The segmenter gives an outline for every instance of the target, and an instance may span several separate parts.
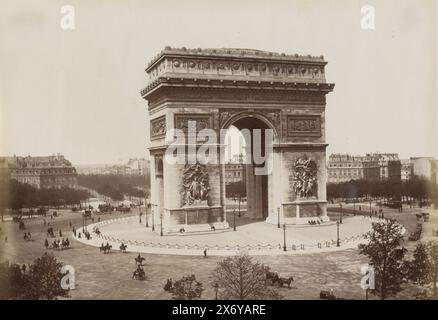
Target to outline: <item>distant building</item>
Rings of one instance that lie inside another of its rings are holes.
[[[381,179],[380,172],[381,172],[380,167],[378,161],[364,161],[363,164],[364,172],[363,176],[364,180],[371,181],[378,181]]]
[[[225,164],[225,184],[227,185],[231,183],[240,182],[246,182],[246,177],[245,172],[246,174],[246,168],[244,164],[243,157],[243,155],[235,155],[229,162]]]
[[[364,178],[364,172],[363,168],[364,156],[353,156],[346,154],[333,154],[329,156],[328,169],[328,182],[335,183],[347,182],[351,180],[358,180]]]
[[[104,164],[96,165],[77,165],[77,170],[79,174],[83,174],[87,175],[90,174],[111,175],[109,174],[118,175],[147,175],[149,172],[149,160],[142,158],[136,158],[128,160],[127,164],[115,165]]]
[[[438,160],[433,158],[434,157],[411,157],[410,160],[412,167],[412,175],[414,176],[426,178],[434,183],[437,183]]]
[[[438,184],[438,160],[436,159],[432,160],[431,161],[431,180],[434,184]]]
[[[21,183],[29,184],[37,188],[58,188],[65,187],[76,188],[77,184],[77,174],[76,170],[64,156],[57,154],[58,155],[33,157],[29,156],[25,157],[19,157],[15,156],[11,157],[4,157],[0,158],[2,174],[7,174],[10,179],[13,179]]]
[[[128,163],[127,164],[126,174],[141,175],[146,175],[149,169],[149,161],[143,158],[137,158],[133,159],[129,159]]]
[[[401,163],[396,153],[369,153],[364,156],[354,156],[346,154],[333,154],[329,156],[329,160],[327,165],[328,173],[328,182],[335,183],[347,182],[351,180],[356,180],[363,179],[371,181],[385,180],[396,181],[401,181]]]
[[[402,159],[401,162],[401,180],[403,181],[407,181],[411,179],[413,168],[411,161],[408,159]]]

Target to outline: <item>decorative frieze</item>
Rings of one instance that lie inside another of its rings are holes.
[[[175,114],[174,118],[175,128],[183,130],[186,133],[188,129],[188,122],[191,121],[196,122],[196,132],[200,132],[198,131],[209,128],[213,128],[212,121],[212,116],[208,114]]]
[[[158,139],[164,137],[166,133],[166,120],[165,116],[162,116],[157,118],[150,121],[150,134],[151,140]]]

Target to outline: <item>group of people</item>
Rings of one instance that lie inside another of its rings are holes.
[[[69,248],[70,246],[70,242],[68,238],[62,238],[62,240],[58,239],[55,239],[49,247],[49,243],[47,237],[44,244],[46,249],[52,248],[55,249],[62,249]]]
[[[307,222],[311,225],[321,225],[319,224],[323,223],[323,220],[322,219],[318,219],[316,220],[310,220]]]
[[[377,210],[372,210],[370,213],[370,218],[373,217],[378,217],[379,219],[383,219],[384,217],[383,210],[381,209],[379,209],[379,213]]]
[[[25,241],[30,241],[32,240],[31,235],[31,233],[29,232],[25,233],[27,232],[24,232],[24,236],[23,237]]]

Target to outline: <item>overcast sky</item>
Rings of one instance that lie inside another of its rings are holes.
[[[343,152],[358,154],[375,151],[398,152],[403,157],[427,155],[438,156],[437,67],[437,10],[434,0],[414,0],[356,1],[352,0],[320,1],[204,1],[42,1],[1,0],[0,18],[0,154],[35,155],[62,153],[74,163],[112,163],[147,155],[148,119],[146,104],[139,93],[146,83],[144,67],[166,44],[175,47],[226,47],[249,48],[299,54],[323,55],[328,62],[326,69],[327,80],[336,84],[334,92],[328,95],[326,118],[328,153]],[[67,3],[75,7],[76,29],[68,32],[60,28],[60,8]],[[376,30],[362,30],[360,26],[360,7],[368,3],[375,7]]]

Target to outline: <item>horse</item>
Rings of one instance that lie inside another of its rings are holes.
[[[289,278],[285,278],[281,277],[277,280],[278,285],[281,287],[283,287],[286,283],[290,289],[290,285],[294,280],[294,279],[291,275]]]
[[[167,279],[167,281],[163,289],[168,292],[172,291],[173,287],[173,282],[171,278],[169,279]]]
[[[144,280],[146,279],[146,275],[144,270],[139,265],[137,269],[133,272],[132,279],[139,280],[143,281]]]
[[[104,251],[103,252],[104,254],[109,253],[110,253],[112,246],[107,243],[106,245],[103,245],[103,242],[102,244],[99,248],[100,252]]]
[[[144,260],[145,262],[145,258],[140,256],[140,253],[135,259],[136,265],[137,263],[140,267],[142,264]]]
[[[127,245],[126,245],[123,243],[122,243],[119,248],[120,248],[121,252],[126,253]]]
[[[65,239],[63,239],[60,246],[62,250],[63,249],[69,248],[70,244],[70,243],[68,239],[63,240]]]

